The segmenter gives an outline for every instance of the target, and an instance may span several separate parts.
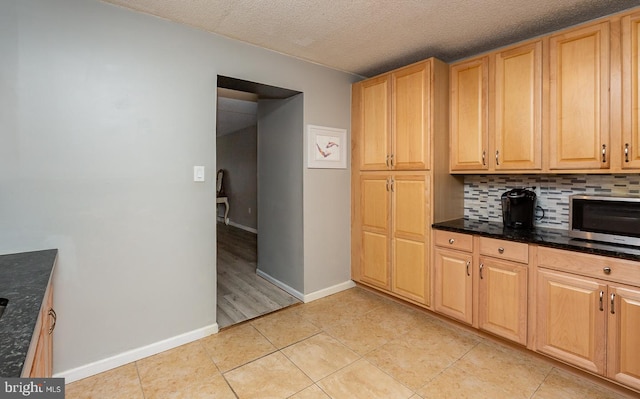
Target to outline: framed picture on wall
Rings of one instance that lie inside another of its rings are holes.
[[[312,125],[308,125],[308,168],[330,168],[347,169],[347,149],[348,145],[347,140],[346,129],[342,129],[318,126]]]

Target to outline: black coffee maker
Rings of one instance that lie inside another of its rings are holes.
[[[533,229],[534,216],[536,197],[536,193],[525,188],[521,189],[512,189],[502,194],[501,198],[503,218],[503,223],[505,227],[517,229]]]

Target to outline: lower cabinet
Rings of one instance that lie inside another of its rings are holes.
[[[537,313],[536,350],[576,366],[619,382],[635,389],[640,389],[640,287],[637,262],[632,262],[541,247],[538,252],[539,266],[537,273]],[[625,283],[639,285],[632,286]]]
[[[473,297],[472,274],[471,270],[473,258],[471,253],[452,250],[436,247],[434,251],[435,257],[435,293],[434,308],[438,312],[471,325],[473,321]]]
[[[487,257],[480,257],[478,315],[479,328],[521,344],[527,345],[527,280],[528,267],[512,262],[507,262]]]
[[[429,239],[430,223],[430,210],[425,196],[429,191],[429,176],[425,173],[407,173],[379,174],[373,173],[362,173],[360,180],[361,203],[360,208],[361,230],[360,282],[382,289],[422,305],[430,305]]]
[[[23,370],[22,377],[39,378],[49,378],[52,376],[53,354],[53,332],[55,328],[56,320],[56,315],[53,309],[53,288],[50,281],[46,291],[36,325],[32,341]]]

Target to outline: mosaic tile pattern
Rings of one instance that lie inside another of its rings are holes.
[[[640,196],[640,175],[466,175],[465,179],[464,204],[464,214],[465,218],[498,222],[502,222],[502,212],[500,198],[503,192],[515,188],[536,187],[537,204],[544,209],[544,219],[535,222],[536,226],[551,228],[568,229],[569,213],[569,196],[575,194],[618,196]],[[542,215],[538,210],[535,215]]]

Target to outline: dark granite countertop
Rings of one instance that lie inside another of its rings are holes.
[[[0,297],[10,299],[3,315],[0,319],[0,378],[20,377],[46,290],[52,273],[58,251],[55,249],[4,255],[0,255]]]
[[[519,230],[508,228],[504,228],[502,223],[467,219],[457,219],[449,221],[432,224],[433,229],[464,233],[532,244],[592,254],[612,257],[636,261],[640,261],[640,247],[619,245],[602,243],[569,237],[567,230],[543,228],[536,228],[532,230]]]

